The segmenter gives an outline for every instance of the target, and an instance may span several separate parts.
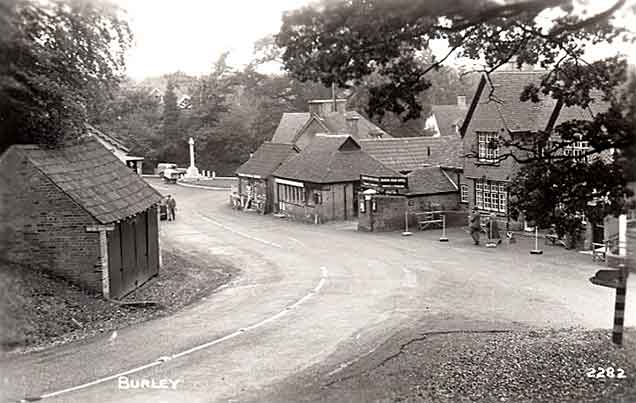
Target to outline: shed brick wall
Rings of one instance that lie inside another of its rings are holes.
[[[98,266],[100,254],[98,233],[87,233],[86,226],[98,224],[95,220],[18,152],[7,152],[0,160],[0,169],[2,173],[0,177],[0,234],[2,238],[1,257],[28,266],[39,267],[92,291],[101,292],[101,273]]]

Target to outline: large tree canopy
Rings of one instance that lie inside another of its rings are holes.
[[[0,151],[14,143],[34,143],[54,145],[74,137],[83,131],[86,120],[109,97],[124,72],[124,53],[132,39],[128,26],[119,9],[107,1],[61,0],[38,1],[34,0],[0,0]]]
[[[318,6],[309,6],[287,13],[283,18],[283,25],[276,38],[276,44],[283,49],[282,60],[287,70],[301,80],[321,81],[328,86],[335,82],[341,87],[357,85],[373,73],[385,78],[369,90],[368,114],[375,115],[390,111],[401,115],[407,119],[418,117],[421,107],[417,95],[431,85],[428,73],[440,67],[449,55],[456,53],[486,62],[485,71],[494,71],[515,57],[519,65],[525,63],[556,67],[566,59],[580,60],[585,45],[611,41],[625,32],[609,23],[611,15],[625,4],[625,0],[617,0],[601,13],[590,16],[574,14],[573,0],[530,0],[509,2],[450,0],[441,2],[434,0],[325,0]],[[428,49],[432,39],[447,39],[451,50],[445,57],[424,64],[419,56]],[[539,16],[550,10],[559,15],[549,24]]]
[[[607,105],[589,121],[574,120],[564,122],[550,131],[521,139],[505,132],[497,141],[511,152],[501,152],[499,159],[514,158],[523,165],[510,189],[513,201],[510,206],[512,214],[521,212],[545,225],[557,222],[561,233],[580,226],[583,214],[596,222],[606,213],[619,214],[631,193],[625,185],[631,178],[629,155],[633,155],[634,127],[633,98],[621,97],[619,87],[625,82],[627,66],[624,57],[618,56],[592,62],[584,59],[586,47],[618,40],[634,40],[627,31],[612,24],[614,15],[625,8],[626,0],[613,0],[594,13],[583,12],[588,4],[583,0],[466,1],[462,0],[324,0],[317,4],[286,13],[275,43],[282,49],[282,61],[287,71],[300,80],[312,80],[344,87],[373,84],[368,89],[367,113],[372,116],[392,112],[407,120],[417,118],[422,110],[420,92],[432,86],[431,72],[440,69],[451,55],[458,54],[478,61],[483,67],[479,69],[489,79],[491,73],[514,60],[518,67],[533,65],[546,70],[542,80],[519,91],[519,100],[537,102],[546,97],[554,98],[564,105],[584,108]],[[433,39],[446,39],[449,45],[449,53],[438,59],[423,59]],[[590,145],[583,158],[563,151],[577,141]],[[489,95],[491,102],[498,102],[494,86]]]

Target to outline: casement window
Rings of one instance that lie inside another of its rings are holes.
[[[463,183],[460,187],[460,201],[463,203],[468,203],[468,186],[464,184]]]
[[[589,142],[587,141],[575,141],[570,144],[564,147],[563,151],[564,155],[571,157],[579,158],[585,155],[590,149]]]
[[[290,185],[286,184],[280,184],[279,182],[278,187],[279,201],[280,201],[292,204],[303,205],[305,202],[305,192],[304,188]]]
[[[478,160],[484,162],[495,162],[499,157],[499,149],[497,133],[495,132],[477,132],[478,144]]]
[[[479,180],[475,182],[475,204],[479,209],[504,213],[507,211],[507,193],[505,183],[494,181],[485,181]]]

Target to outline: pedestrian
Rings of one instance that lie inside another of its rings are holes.
[[[171,195],[168,195],[167,198],[168,219],[168,221],[174,221],[176,218],[175,214],[176,206],[176,202],[174,198],[173,199]]]
[[[488,236],[489,240],[496,242],[499,245],[502,241],[500,234],[499,228],[498,227],[498,223],[496,218],[496,214],[494,212],[490,214],[487,230],[488,232]]]
[[[482,232],[481,223],[481,216],[479,211],[475,208],[473,208],[472,212],[469,218],[469,224],[470,234],[473,240],[475,245],[479,245],[480,235],[481,230]]]

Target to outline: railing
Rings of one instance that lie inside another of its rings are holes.
[[[418,229],[421,231],[429,228],[430,227],[441,227],[443,222],[443,211],[430,211],[428,212],[421,212],[415,213],[417,219]]]

